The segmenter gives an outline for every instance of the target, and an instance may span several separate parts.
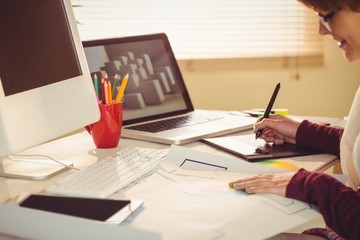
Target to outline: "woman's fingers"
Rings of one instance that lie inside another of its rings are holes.
[[[229,186],[234,189],[240,191],[245,191],[249,193],[271,193],[280,195],[285,197],[286,188],[290,180],[295,173],[296,172],[289,172],[287,173],[276,174],[262,175],[257,175],[255,176],[237,180],[229,183]]]
[[[248,187],[260,186],[265,184],[269,184],[273,176],[274,175],[257,175],[257,176],[241,179],[238,180],[230,183],[229,186],[237,190],[242,190]]]
[[[249,193],[259,194],[263,193],[263,194],[267,193],[276,194],[281,196],[285,196],[286,188],[287,184],[282,183],[280,184],[273,185],[254,187],[250,187],[245,189],[246,192]]]

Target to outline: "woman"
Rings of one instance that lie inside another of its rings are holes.
[[[335,231],[325,239],[360,239],[360,191],[358,193],[360,170],[360,89],[359,87],[350,111],[345,130],[313,123],[308,121],[298,122],[282,116],[274,115],[267,119],[263,119],[254,125],[254,130],[263,129],[262,138],[267,142],[272,142],[277,145],[285,142],[314,147],[336,155],[340,156],[343,171],[348,177],[348,187],[335,179],[323,173],[309,172],[303,169],[297,172],[274,175],[262,175],[239,180],[229,183],[230,187],[239,190],[244,190],[250,193],[273,193],[317,205],[328,227]],[[331,35],[343,51],[345,58],[349,61],[354,61],[360,59],[360,0],[298,0],[307,6],[315,10],[320,18],[319,31],[320,35]],[[314,233],[320,235],[322,233]]]

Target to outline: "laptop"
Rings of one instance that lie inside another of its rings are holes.
[[[120,79],[129,74],[128,81],[122,101],[123,105],[123,126],[121,136],[127,138],[142,140],[166,144],[174,144],[179,145],[193,142],[205,138],[219,136],[239,131],[251,129],[257,118],[236,115],[223,111],[199,110],[194,108],[178,65],[166,34],[160,33],[156,34],[117,38],[83,41],[84,49],[91,75],[100,79],[107,74],[109,80],[116,89],[120,88],[121,80],[116,81],[114,77],[117,73]]]

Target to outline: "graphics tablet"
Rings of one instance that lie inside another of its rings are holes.
[[[245,135],[237,136],[219,137],[202,139],[201,141],[212,146],[220,149],[240,157],[248,161],[253,161],[286,157],[299,156],[311,155],[323,153],[321,151],[314,149],[306,147],[302,147],[297,145],[288,143],[280,145],[271,144],[267,144],[264,140],[260,139],[255,140],[255,134],[249,134]]]

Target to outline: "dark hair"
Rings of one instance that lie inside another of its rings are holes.
[[[320,10],[328,12],[335,11],[342,9],[348,9],[354,11],[360,11],[360,0],[298,0],[298,1],[315,10]]]

